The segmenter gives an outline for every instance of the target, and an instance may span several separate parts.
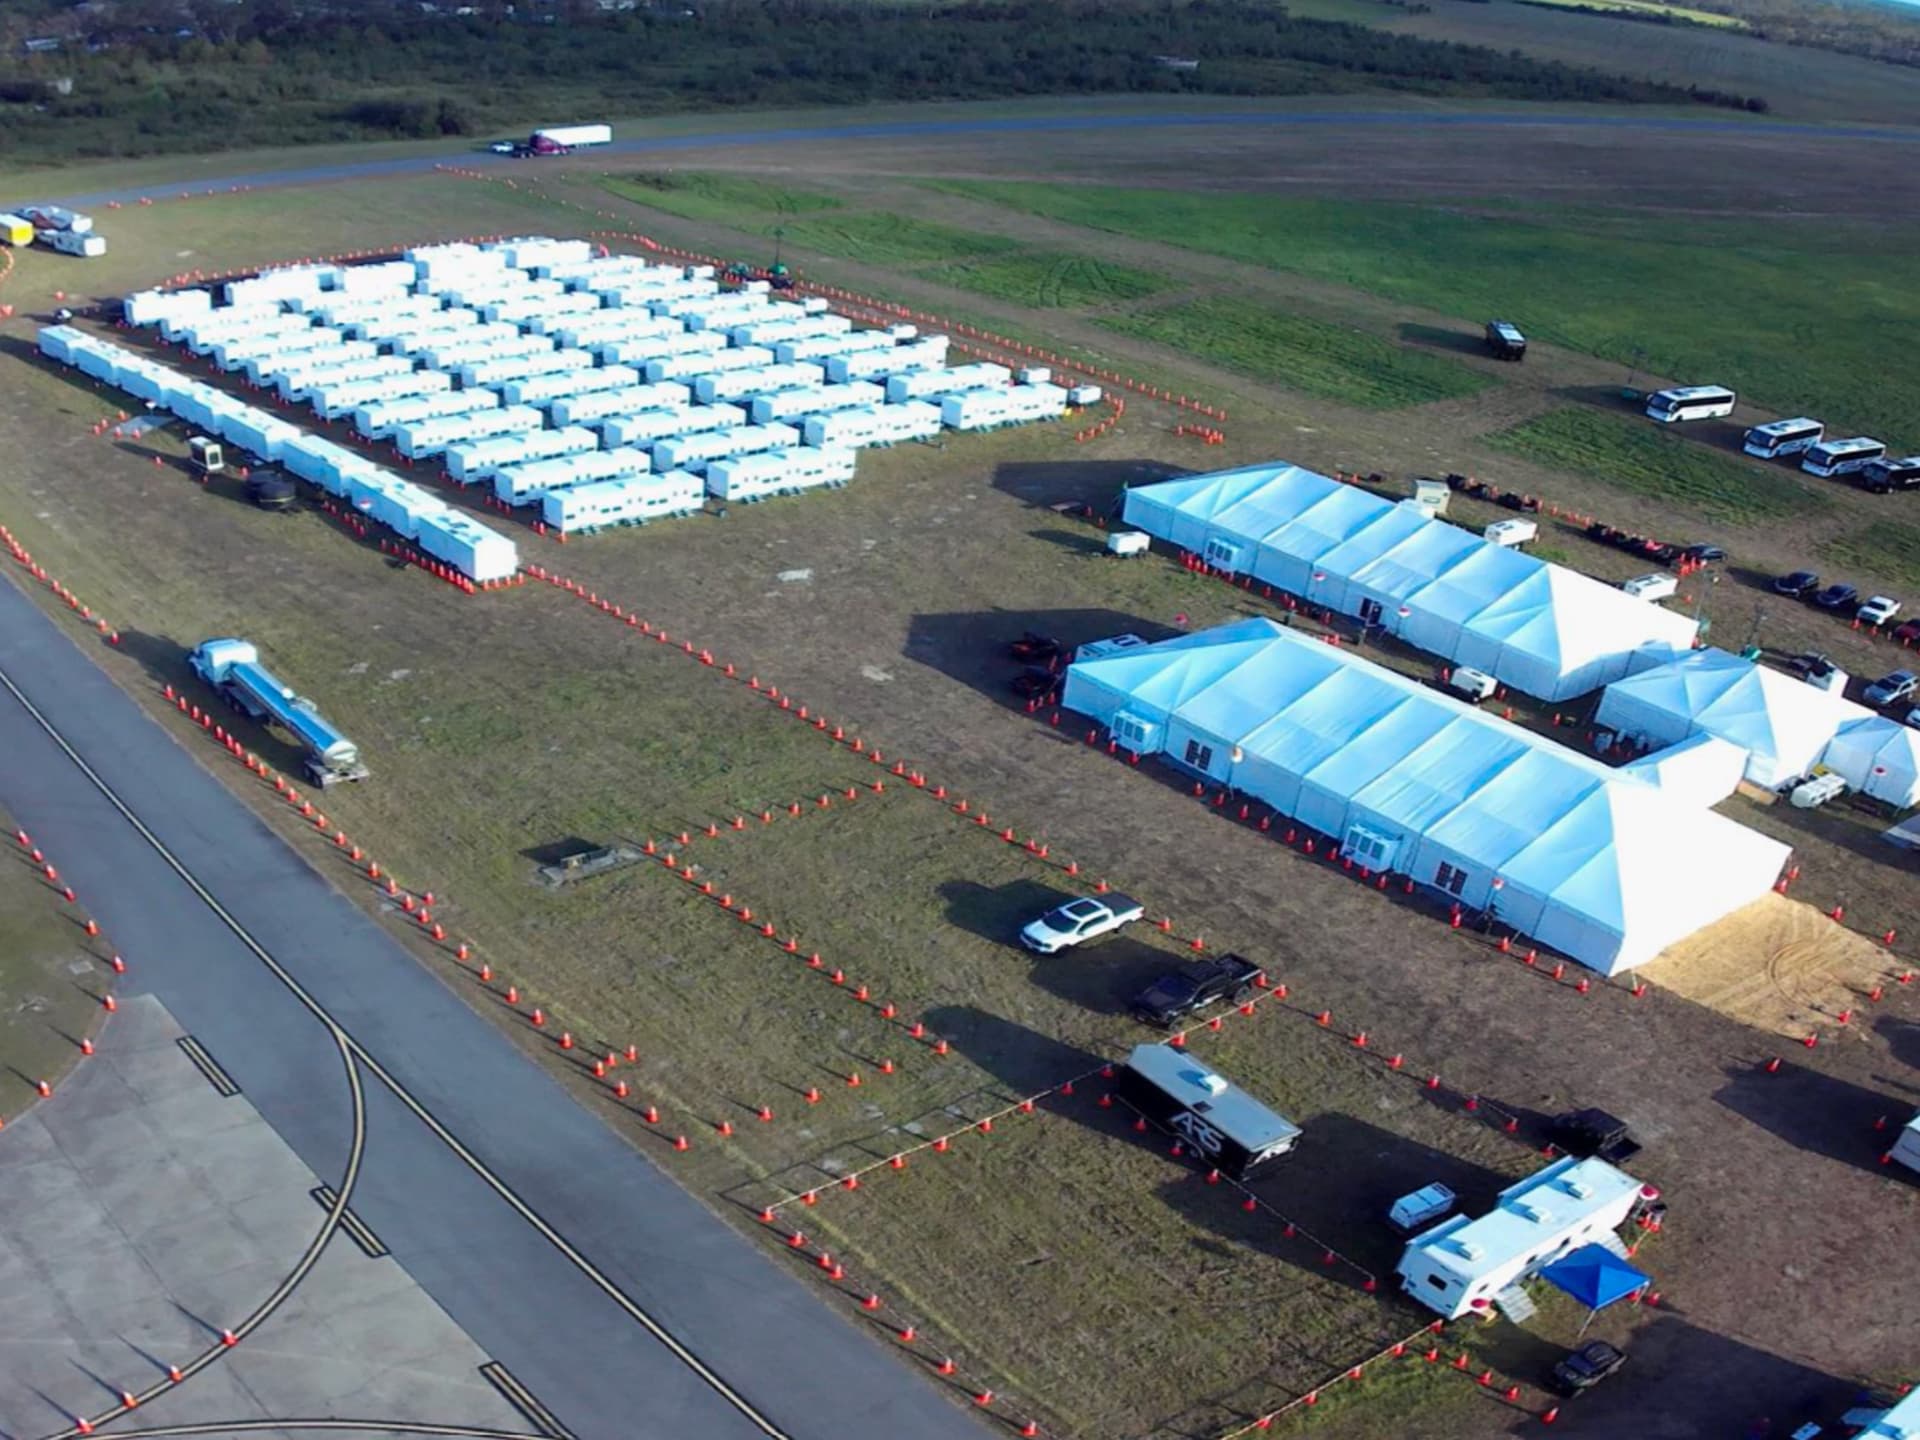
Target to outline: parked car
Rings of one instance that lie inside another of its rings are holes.
[[[1834,668],[1833,662],[1822,652],[1802,652],[1787,659],[1784,664],[1787,670],[1803,678],[1817,679],[1831,672]]]
[[[516,155],[521,147],[517,142],[509,140],[499,140],[490,143],[487,148],[491,153],[499,155]]]
[[[1701,564],[1727,560],[1727,553],[1724,548],[1713,544],[1700,543],[1681,547],[1678,558],[1693,564]]]
[[[1132,1000],[1129,1012],[1141,1022],[1169,1029],[1178,1020],[1221,1000],[1237,1003],[1246,998],[1262,968],[1239,955],[1230,953],[1213,958],[1190,961],[1156,980]]]
[[[1920,642],[1920,619],[1909,619],[1896,626],[1891,633],[1891,639],[1903,645],[1912,645]]]
[[[1913,728],[1920,729],[1920,704],[1908,710],[1903,723]]]
[[[1145,908],[1138,902],[1117,893],[1102,897],[1078,898],[1056,907],[1030,922],[1020,931],[1020,941],[1027,948],[1043,955],[1050,955],[1118,929],[1142,917]]]
[[[1892,620],[1901,608],[1901,601],[1877,594],[1861,604],[1856,614],[1861,623],[1873,626],[1883,625]]]
[[[1063,647],[1057,639],[1039,632],[1025,631],[1022,636],[1009,644],[1009,651],[1013,658],[1029,662],[1043,662],[1051,660],[1062,653]]]
[[[1866,686],[1862,696],[1869,705],[1886,706],[1912,698],[1920,687],[1920,677],[1910,670],[1895,670],[1883,676]]]
[[[1838,610],[1854,604],[1858,598],[1857,587],[1844,583],[1834,583],[1826,587],[1813,596],[1813,603],[1818,607],[1829,610]]]
[[[1434,1183],[1401,1197],[1390,1208],[1388,1214],[1389,1223],[1401,1234],[1408,1235],[1423,1229],[1447,1215],[1454,1209],[1457,1197],[1450,1188],[1442,1184]]]
[[[1060,685],[1060,676],[1044,668],[1028,667],[1012,679],[1011,688],[1017,696],[1028,699],[1042,697],[1050,694]]]
[[[1819,588],[1820,578],[1815,572],[1804,570],[1797,570],[1776,578],[1772,588],[1776,593],[1795,598],[1807,598]]]
[[[1554,1366],[1553,1377],[1563,1394],[1572,1395],[1588,1390],[1620,1369],[1627,1356],[1616,1347],[1604,1341],[1594,1341],[1569,1354]]]

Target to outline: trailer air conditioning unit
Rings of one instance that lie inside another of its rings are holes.
[[[1130,751],[1139,754],[1156,753],[1161,747],[1161,727],[1159,723],[1121,710],[1112,718],[1111,727],[1114,738]]]
[[[1214,568],[1233,573],[1239,573],[1242,567],[1242,547],[1238,544],[1215,536],[1207,540],[1202,556],[1208,564]]]

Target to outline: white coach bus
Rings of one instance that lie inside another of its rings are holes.
[[[1736,404],[1736,392],[1717,386],[1690,386],[1659,391],[1647,396],[1646,413],[1650,418],[1665,423],[1724,417],[1731,414]]]
[[[1801,468],[1808,473],[1822,477],[1832,477],[1859,472],[1886,455],[1886,445],[1870,437],[1854,437],[1845,439],[1826,440],[1808,449],[1803,456]]]
[[[1768,459],[1781,458],[1802,453],[1820,442],[1824,436],[1824,423],[1808,418],[1801,417],[1772,422],[1749,429],[1745,434],[1743,449],[1750,455]]]

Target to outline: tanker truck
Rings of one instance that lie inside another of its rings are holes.
[[[257,721],[276,723],[302,747],[307,777],[323,789],[340,782],[366,779],[370,772],[360,760],[357,746],[320,714],[314,702],[297,694],[261,664],[254,644],[238,638],[214,638],[203,641],[189,656],[189,665],[199,677],[222,694],[235,709]]]

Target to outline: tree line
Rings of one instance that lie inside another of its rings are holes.
[[[1520,100],[1749,106],[1749,98],[1656,83],[1506,52],[1291,16],[1278,0],[966,0],[956,3],[853,3],[849,0],[702,0],[697,7],[659,0],[622,13],[568,0],[552,9],[460,16],[370,0],[317,9],[284,1],[126,0],[99,15],[91,49],[78,35],[54,53],[25,55],[16,44],[0,64],[0,150],[25,161],[374,138],[480,135],[507,124],[730,108],[1087,94],[1271,96],[1380,90]]]

